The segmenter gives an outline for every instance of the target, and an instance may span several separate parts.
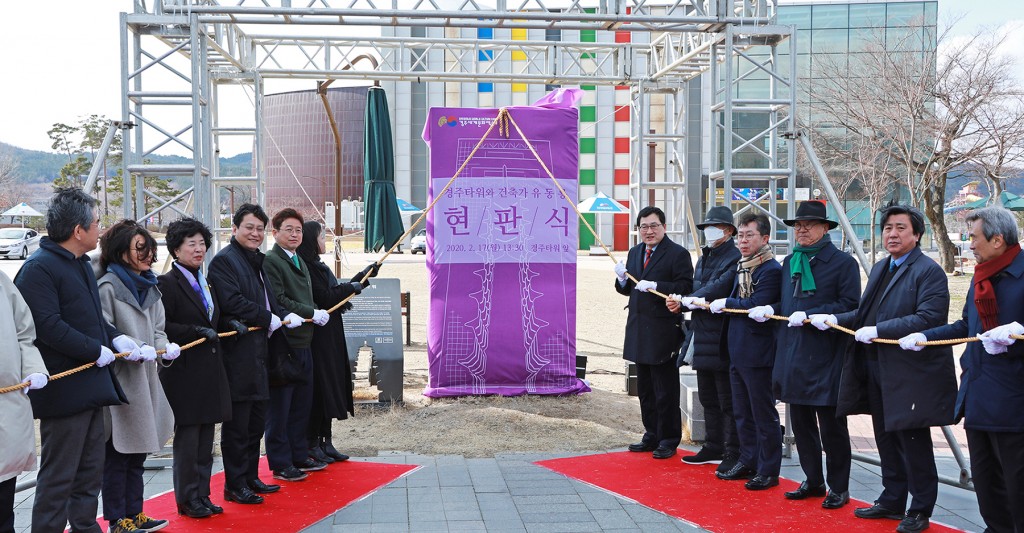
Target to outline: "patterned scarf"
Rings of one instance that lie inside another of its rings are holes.
[[[1004,253],[997,257],[979,264],[975,267],[974,286],[974,302],[985,332],[999,325],[998,320],[998,305],[995,291],[990,279],[1008,267],[1020,252],[1021,248],[1018,243],[1006,249]]]
[[[752,275],[755,269],[764,263],[774,258],[774,254],[768,245],[764,245],[750,257],[742,257],[738,264],[738,294],[739,298],[747,298],[751,296],[754,288],[753,286]]]
[[[213,305],[213,301],[209,285],[203,275],[201,270],[196,270],[194,274],[191,269],[175,261],[174,265],[181,272],[202,301],[207,313],[208,319],[212,321],[214,310]]]

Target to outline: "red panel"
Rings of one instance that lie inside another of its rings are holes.
[[[629,185],[629,169],[614,169],[614,185]]]
[[[616,138],[614,141],[614,153],[619,154],[626,154],[630,153],[630,138]]]
[[[615,43],[627,43],[631,42],[631,32],[621,31],[617,31],[615,34]]]
[[[622,107],[615,110],[614,120],[618,122],[630,122],[630,107],[627,105],[622,106]]]
[[[617,251],[629,250],[629,233],[631,214],[616,214],[614,217],[614,229],[613,227],[614,240],[613,249]],[[618,201],[628,208],[629,201],[619,199]]]

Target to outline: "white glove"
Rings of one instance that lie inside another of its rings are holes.
[[[723,312],[722,310],[726,307],[726,298],[721,298],[715,300],[710,303],[709,309],[712,313],[719,314]],[[703,298],[700,299],[703,300]]]
[[[22,389],[25,394],[27,394],[29,390],[33,390],[43,388],[47,383],[49,379],[47,375],[40,373],[32,373],[27,376],[23,383],[27,383],[30,385]]]
[[[657,290],[657,283],[653,281],[645,280],[640,280],[636,285],[636,290],[643,292],[647,292],[651,290]]]
[[[114,348],[120,353],[129,352],[129,355],[125,358],[130,361],[138,361],[142,359],[142,355],[140,351],[140,346],[131,338],[126,335],[121,335],[113,339],[112,343]]]
[[[616,275],[619,280],[625,282],[627,275],[627,269],[625,265],[624,261],[620,261],[615,265],[614,270]]]
[[[330,314],[326,310],[318,309],[314,311],[314,316],[311,318],[316,325],[321,326],[325,325],[330,319]]]
[[[773,307],[769,305],[757,306],[749,310],[748,317],[760,323],[764,323],[769,319],[768,315],[774,315],[775,311]]]
[[[140,349],[141,359],[147,362],[155,360],[157,356],[155,348],[149,345],[144,344]]]
[[[809,316],[811,321],[811,325],[822,331],[832,328],[826,322],[834,324],[839,323],[835,315],[827,314],[814,314]]]
[[[999,355],[1008,351],[1008,346],[995,341],[988,337],[986,332],[979,335],[985,351],[991,355]]]
[[[690,304],[684,303],[688,308],[692,310],[701,309],[707,309],[708,304],[704,297],[690,297]]]
[[[281,327],[283,321],[277,316],[272,314],[271,321],[269,328],[269,332],[272,333]]]
[[[803,311],[794,311],[789,317],[788,323],[787,327],[802,327],[804,324],[803,320],[807,319],[807,314]]]
[[[284,317],[283,322],[287,322],[286,327],[289,329],[293,329],[302,326],[305,320],[300,316],[294,313],[290,313]]]
[[[983,335],[992,342],[1006,346],[1012,345],[1017,340],[1010,335],[1020,335],[1024,334],[1024,327],[1016,321],[1012,323],[996,327],[990,330]]]
[[[899,345],[903,350],[920,351],[925,347],[916,345],[919,342],[926,342],[927,340],[926,336],[921,333],[913,333],[899,339]]]
[[[96,366],[103,367],[109,364],[115,360],[115,356],[112,350],[106,346],[101,346],[101,352],[96,362]]]
[[[862,343],[871,344],[874,339],[878,338],[877,326],[865,326],[858,329],[855,333],[855,340]]]
[[[179,345],[175,343],[167,343],[165,348],[165,352],[162,356],[163,359],[168,361],[173,360],[180,356],[181,352],[181,349]]]

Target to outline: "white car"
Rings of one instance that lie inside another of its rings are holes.
[[[412,254],[421,253],[426,254],[426,229],[420,231],[411,239],[411,248],[410,253]]]
[[[21,259],[25,259],[38,248],[40,237],[37,231],[25,228],[5,228],[0,230],[0,257],[7,258],[15,257]]]

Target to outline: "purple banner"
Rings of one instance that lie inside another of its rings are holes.
[[[575,107],[508,107],[529,144],[509,124],[507,137],[496,126],[481,144],[481,139],[500,110],[443,108],[431,109],[423,134],[431,149],[430,198],[434,199],[460,167],[465,167],[427,216],[427,265],[430,282],[430,312],[428,324],[429,382],[424,394],[431,397],[473,395],[569,394],[590,391],[575,375],[576,318],[576,249],[578,245],[578,223],[572,206],[577,200],[578,150],[578,110]],[[532,153],[531,144],[571,199],[567,201]]]

